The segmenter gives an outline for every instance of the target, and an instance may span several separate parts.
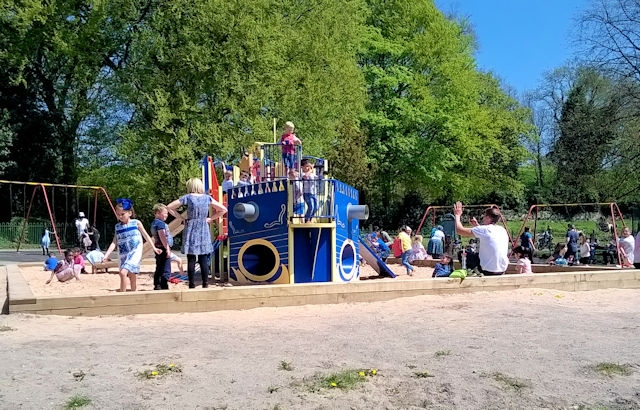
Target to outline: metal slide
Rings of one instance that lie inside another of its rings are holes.
[[[365,242],[362,238],[360,238],[359,247],[359,252],[360,254],[366,262],[368,264],[373,267],[373,268],[380,276],[385,277],[395,278],[396,276],[390,269],[382,259],[380,259],[377,255]]]

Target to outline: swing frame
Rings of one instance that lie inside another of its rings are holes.
[[[605,206],[609,207],[612,224],[613,234],[616,245],[619,239],[616,221],[616,216],[618,216],[623,228],[627,226],[623,218],[622,213],[616,202],[611,202],[599,203],[595,202],[593,203],[582,203],[560,204],[537,204],[531,205],[518,234],[512,241],[512,247],[517,247],[517,242],[524,231],[524,229],[532,214],[534,214],[533,237],[534,244],[536,243],[537,227],[538,215],[541,208],[554,208],[562,207],[566,208],[571,207],[598,206]],[[622,260],[620,256],[620,252],[618,252],[618,264],[622,266]]]
[[[115,208],[109,196],[104,187],[98,186],[89,186],[36,182],[20,181],[0,180],[0,184],[13,184],[25,186],[25,193],[27,186],[34,186],[31,198],[17,246],[16,251],[19,252],[28,222],[37,190],[41,189],[45,202],[59,254],[62,256],[63,254],[58,233],[56,228],[55,219],[53,215],[52,209],[47,192],[47,188],[51,188],[53,193],[53,188],[57,187],[93,190],[94,194],[93,226],[95,225],[98,202],[98,194],[102,192],[113,212],[115,217],[116,213]]]

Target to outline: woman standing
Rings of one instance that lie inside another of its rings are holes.
[[[200,266],[203,288],[208,288],[209,264],[209,256],[213,251],[209,223],[223,216],[227,211],[226,207],[208,195],[204,193],[204,183],[198,178],[191,178],[186,182],[187,194],[167,205],[168,211],[177,218],[179,214],[175,211],[181,206],[187,206],[187,215],[182,240],[182,253],[187,255],[187,269],[189,284],[189,288],[195,288],[194,278],[196,258]],[[210,208],[213,212],[212,216],[208,217]]]

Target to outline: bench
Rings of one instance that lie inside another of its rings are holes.
[[[108,269],[111,268],[118,268],[120,264],[116,261],[108,261],[106,262],[102,262],[94,264],[92,264],[92,274],[101,273],[108,273]]]

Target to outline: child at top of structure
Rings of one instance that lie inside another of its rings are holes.
[[[303,188],[302,183],[299,179],[299,175],[297,170],[292,169],[287,173],[293,187],[293,210],[294,216],[303,216],[305,204],[303,196]]]
[[[312,162],[308,159],[303,159],[301,162],[303,186],[303,192],[304,202],[306,203],[307,207],[305,215],[305,222],[310,222],[318,207],[318,200],[316,195],[317,191],[316,183],[317,177],[314,172],[314,167]]]
[[[513,250],[516,260],[516,273],[521,274],[533,274],[531,267],[531,262],[529,258],[529,251],[521,246],[516,246]]]
[[[154,290],[164,290],[169,289],[168,284],[168,277],[164,276],[165,271],[166,261],[170,256],[173,243],[173,238],[165,221],[168,216],[168,210],[165,204],[158,203],[153,206],[154,215],[154,219],[151,226],[151,235],[153,238],[155,247],[162,251],[155,255],[156,265],[154,275]]]
[[[241,171],[240,175],[240,179],[237,184],[237,186],[245,186],[250,185],[252,184],[250,180],[250,173],[247,171]]]
[[[280,144],[282,144],[282,156],[283,162],[286,168],[287,174],[290,169],[294,169],[296,164],[295,145],[301,145],[301,140],[293,133],[295,128],[294,124],[290,121],[285,123],[285,128],[280,140]]]
[[[153,245],[153,241],[145,229],[141,222],[134,218],[134,212],[132,202],[129,198],[117,198],[117,204],[115,208],[117,218],[119,222],[115,226],[115,233],[112,241],[105,253],[104,260],[108,260],[111,253],[117,246],[120,258],[120,287],[117,291],[122,292],[126,291],[127,279],[128,277],[131,285],[131,291],[137,290],[136,281],[136,276],[140,271],[140,265],[142,257],[143,247],[143,238],[152,245],[153,249],[156,254],[163,252]]]
[[[233,177],[233,172],[229,170],[225,170],[224,174],[224,178],[222,182],[222,189],[223,193],[225,193],[234,186]]]

